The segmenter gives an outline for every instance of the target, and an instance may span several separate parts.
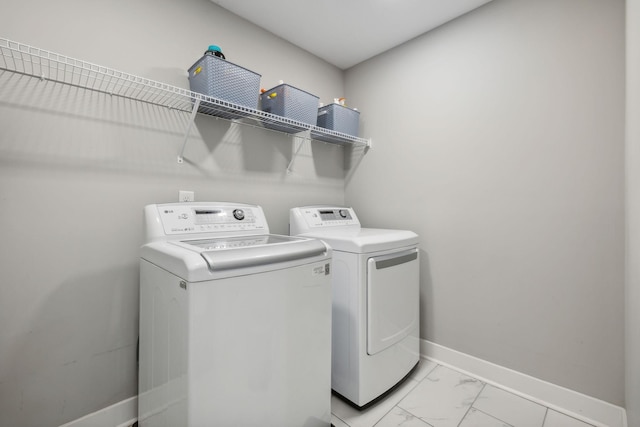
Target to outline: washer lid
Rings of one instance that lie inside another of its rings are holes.
[[[318,230],[311,233],[305,233],[304,236],[317,238],[326,242],[333,250],[356,253],[367,253],[380,251],[418,244],[418,235],[411,231],[403,230],[363,228],[357,229],[326,229]]]
[[[304,238],[299,238],[280,235],[256,235],[252,236],[245,236],[168,242],[195,252],[199,252],[211,271],[218,271],[256,266],[296,260],[312,257],[324,254],[327,250],[326,246],[319,240]]]

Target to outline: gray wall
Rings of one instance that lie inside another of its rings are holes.
[[[344,204],[343,148],[320,143],[305,143],[290,175],[285,172],[294,147],[292,138],[207,117],[198,117],[185,153],[186,164],[177,164],[188,114],[0,71],[0,234],[4,240],[0,250],[0,427],[57,426],[137,394],[136,347],[138,328],[138,249],[141,244],[142,208],[147,203],[177,201],[178,190],[195,190],[196,200],[222,200],[255,203],[264,206],[272,232],[287,233],[289,207],[315,202]],[[343,94],[342,71],[228,13],[206,0],[62,1],[3,0],[0,18],[0,36],[178,86],[188,88],[186,71],[210,44],[220,44],[229,60],[262,74],[262,85],[268,89],[281,79],[319,95],[324,102]]]
[[[640,261],[640,203],[640,122],[638,118],[640,114],[640,0],[626,0],[627,18],[626,22],[627,36],[626,42],[627,56],[627,116],[626,127],[627,131],[626,146],[627,229],[626,300],[626,405],[629,427],[635,427],[640,426]]]
[[[496,0],[455,21],[346,71],[347,100],[362,110],[364,134],[373,136],[373,149],[354,173],[348,173],[345,196],[366,226],[409,228],[420,234],[423,258],[421,282],[422,338],[622,406],[624,398],[624,1],[574,0],[513,1]]]

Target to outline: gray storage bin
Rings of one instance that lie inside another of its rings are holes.
[[[191,90],[224,101],[255,110],[257,109],[261,75],[218,57],[206,54],[189,69],[189,81]],[[210,114],[230,118],[235,118],[246,115],[230,109],[203,103],[200,109]]]
[[[359,111],[349,108],[339,104],[334,103],[322,107],[318,109],[317,126],[356,137],[358,136],[359,126]]]
[[[281,84],[260,94],[260,107],[262,111],[287,118],[308,125],[315,125],[317,120],[317,112],[319,97],[287,84]],[[282,123],[265,121],[264,126],[268,128],[275,129],[283,132],[292,133],[299,132],[308,128],[303,126],[291,123]]]

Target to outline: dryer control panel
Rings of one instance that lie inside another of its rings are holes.
[[[360,228],[360,223],[353,209],[348,207],[316,206],[311,206],[290,209],[290,231],[291,235],[305,233],[319,228],[330,227],[337,227]]]
[[[269,234],[267,222],[261,207],[256,205],[212,203],[170,203],[166,204],[149,205],[145,209],[145,218],[147,226],[147,241],[155,240],[168,236],[184,235],[217,234],[232,234],[236,235],[253,234]]]

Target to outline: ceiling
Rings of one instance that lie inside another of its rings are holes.
[[[342,69],[346,69],[403,43],[464,14],[492,0],[211,0],[211,1],[258,26],[267,30]]]

